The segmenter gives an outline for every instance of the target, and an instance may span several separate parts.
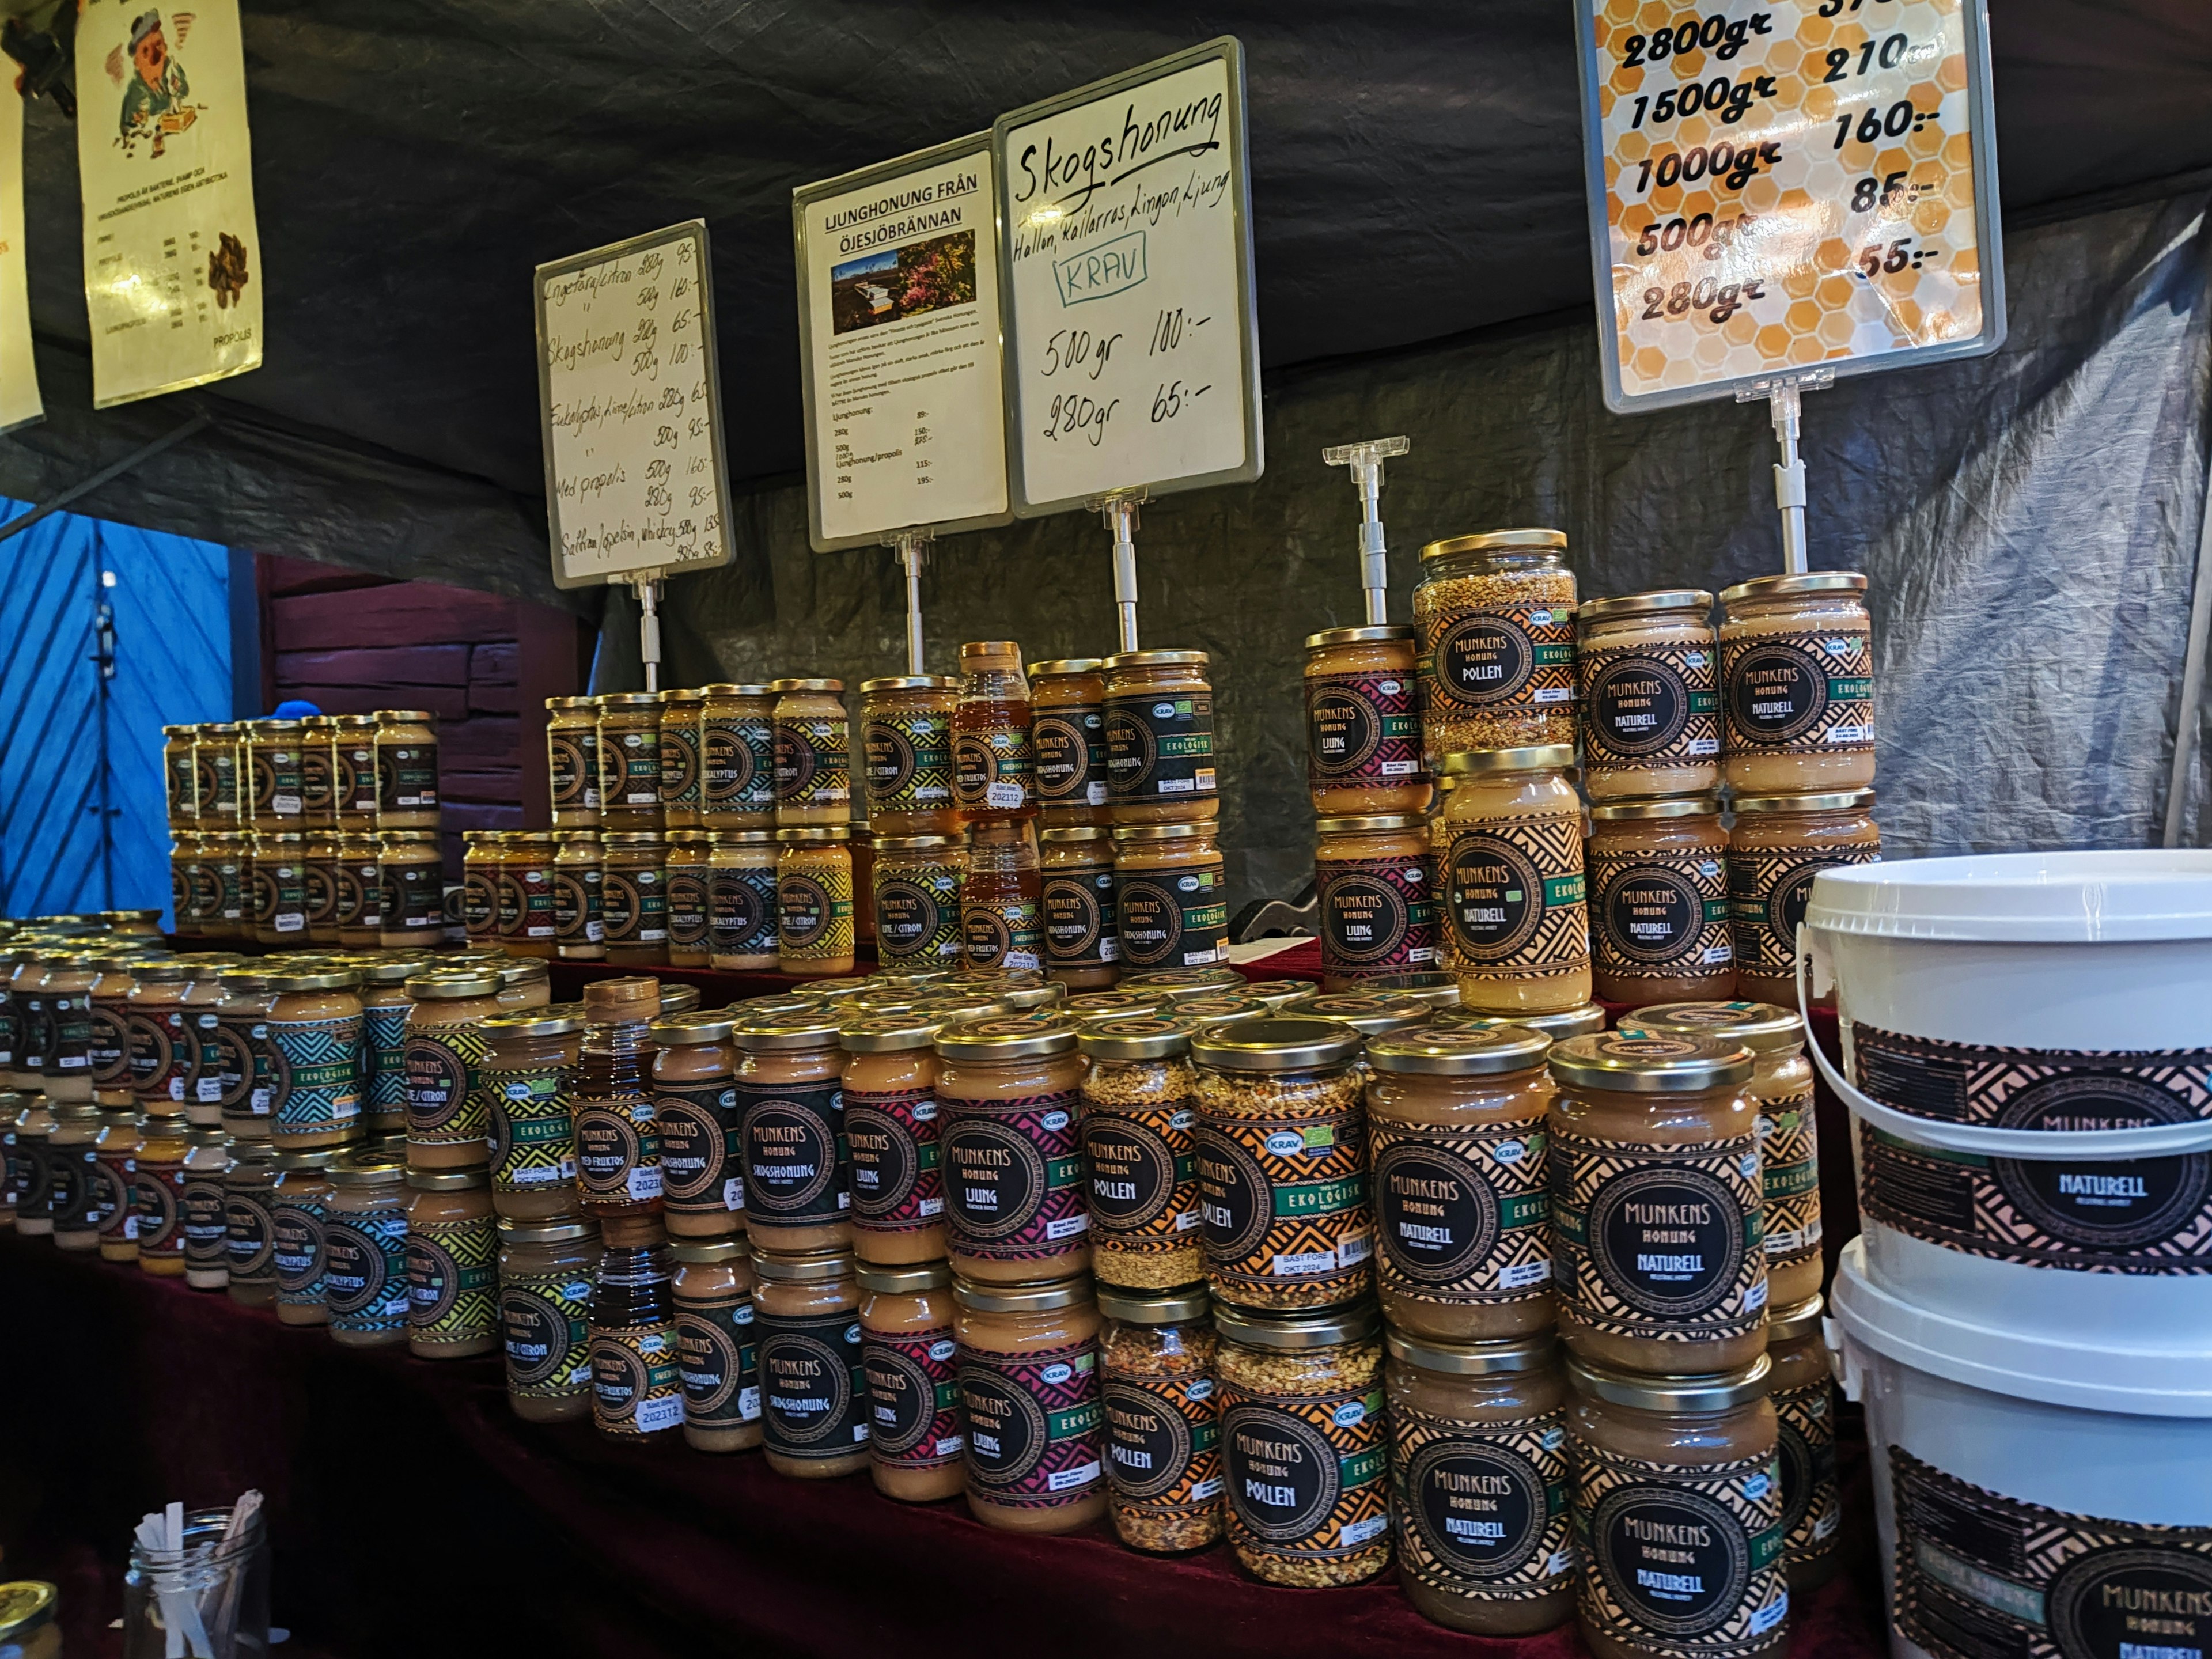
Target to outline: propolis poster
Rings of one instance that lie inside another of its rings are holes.
[[[140,0],[82,0],[75,43],[85,271],[97,408],[243,374],[261,365],[264,280],[252,198],[249,133],[238,0],[191,0],[190,9],[163,9]]]

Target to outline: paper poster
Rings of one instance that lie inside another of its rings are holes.
[[[1578,0],[1591,214],[1609,404],[1620,410],[1713,397],[1774,376],[1820,369],[1844,374],[1995,349],[2003,336],[2003,307],[1982,0],[1736,0],[1701,11],[1666,12],[1643,0]]]
[[[928,525],[943,531],[979,528],[1008,520],[994,192],[988,134],[794,191],[794,231],[799,278],[813,544],[817,550],[878,543],[885,531]]]
[[[537,267],[535,283],[547,501],[555,581],[562,588],[704,569],[729,562],[728,489],[722,439],[708,233],[704,222],[696,220]]]
[[[162,9],[139,0],[82,0],[75,54],[86,283],[97,408],[216,380],[261,365],[264,278],[252,190],[251,154],[238,0],[193,0],[191,10]]]
[[[23,179],[23,100],[11,87],[0,88],[0,432],[42,418],[43,408],[37,380],[30,326],[27,292]]]
[[[1262,471],[1257,337],[1254,321],[1242,53],[1235,40],[1224,39],[1001,118],[995,125],[1005,242],[1017,512],[1027,515],[1073,508],[1109,492],[1140,489],[1154,493],[1255,478]]]

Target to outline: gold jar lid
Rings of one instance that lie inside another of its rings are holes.
[[[842,694],[845,688],[842,680],[825,678],[781,678],[769,682],[769,690],[779,694],[792,692],[813,692]]]
[[[656,1044],[665,1048],[730,1042],[738,1017],[725,1010],[687,1012],[659,1020],[648,1028],[647,1036]]]
[[[833,1005],[816,1003],[739,1013],[740,1004],[721,1012],[732,1016],[732,1042],[749,1052],[791,1050],[836,1046],[839,1039],[842,1013]]]
[[[855,1278],[862,1290],[887,1294],[918,1294],[951,1285],[953,1277],[949,1263],[942,1259],[894,1267],[858,1262],[855,1267]]]
[[[766,829],[726,829],[709,831],[707,837],[710,848],[746,845],[767,846],[774,843],[775,831]]]
[[[851,1276],[854,1267],[854,1257],[847,1250],[801,1253],[783,1253],[759,1250],[753,1252],[752,1267],[758,1278],[782,1282],[813,1282],[833,1281]]]
[[[1570,1353],[1565,1362],[1568,1376],[1577,1390],[1605,1401],[1647,1411],[1686,1413],[1710,1413],[1729,1409],[1763,1398],[1768,1391],[1771,1364],[1768,1356],[1763,1353],[1744,1368],[1723,1372],[1669,1376],[1634,1375],[1597,1365]]]
[[[1428,1004],[1411,996],[1358,993],[1325,993],[1303,997],[1284,1006],[1285,1013],[1342,1023],[1364,1036],[1372,1037],[1407,1026],[1420,1025],[1431,1019],[1432,1011]]]
[[[431,858],[436,858],[435,844],[440,837],[435,831],[395,830],[378,832],[382,852],[388,854],[395,848],[404,850],[411,848],[417,853],[428,852]]]
[[[251,722],[252,735],[258,740],[295,734],[303,730],[303,722],[298,719],[271,717],[259,719]]]
[[[374,719],[380,726],[411,725],[433,726],[437,717],[431,710],[375,710]]]
[[[1218,834],[1218,824],[1211,821],[1141,825],[1116,825],[1112,827],[1112,837],[1115,844],[1171,842],[1214,836]]]
[[[495,995],[501,984],[496,975],[462,970],[447,970],[410,977],[404,982],[408,994],[418,1001],[465,999]]]
[[[263,976],[267,988],[282,994],[289,994],[324,990],[347,990],[358,988],[362,981],[358,970],[349,968],[332,968],[319,966],[312,970],[270,973]],[[219,979],[228,979],[229,975],[227,970]]]
[[[577,696],[550,697],[544,699],[544,706],[550,711],[588,710],[593,707],[593,699],[588,696]]]
[[[1199,1020],[1184,1016],[1179,1005],[1168,1012],[1125,1012],[1115,1017],[1087,1022],[1078,1031],[1078,1047],[1091,1059],[1114,1061],[1149,1060],[1188,1055]]]
[[[1318,631],[1304,637],[1304,644],[1310,652],[1339,647],[1363,644],[1409,641],[1417,639],[1417,630],[1410,624],[1385,624],[1338,628]]]
[[[331,1161],[329,1176],[334,1185],[344,1187],[401,1187],[409,1175],[404,1161],[395,1154],[380,1150],[366,1148],[349,1152]]]
[[[1224,989],[1242,991],[1249,982],[1244,975],[1232,967],[1208,966],[1161,969],[1125,976],[1115,988],[1124,992],[1161,993],[1173,1000]]]
[[[1216,1329],[1224,1337],[1244,1346],[1289,1352],[1373,1340],[1382,1326],[1378,1307],[1370,1299],[1339,1308],[1291,1314],[1259,1312],[1217,1301],[1212,1313]]]
[[[490,1016],[477,1022],[477,1028],[489,1041],[532,1039],[563,1036],[583,1031],[587,1024],[580,1012],[546,1007],[523,1012]]]
[[[57,1615],[59,1598],[57,1586],[44,1581],[25,1580],[0,1584],[0,1642],[21,1648],[33,1631],[50,1623]]]
[[[1695,817],[1717,817],[1722,810],[1717,796],[1697,795],[1683,797],[1625,799],[1591,803],[1589,810],[1593,819],[1600,822],[1659,820]]]
[[[935,851],[961,847],[964,844],[964,838],[958,835],[937,834],[877,836],[872,842],[877,852]]]
[[[1123,670],[1171,666],[1188,666],[1204,667],[1210,665],[1210,654],[1203,651],[1182,649],[1161,649],[1115,653],[1103,659],[1102,667],[1109,672]]]
[[[1551,1364],[1559,1349],[1556,1333],[1547,1330],[1528,1335],[1487,1342],[1457,1343],[1411,1335],[1393,1328],[1386,1331],[1386,1350],[1392,1358],[1427,1370],[1458,1375],[1488,1375],[1540,1370]]]
[[[1736,1042],[1687,1036],[1644,1036],[1617,1030],[1569,1038],[1554,1045],[1547,1060],[1553,1079],[1562,1084],[1617,1092],[1679,1093],[1736,1086],[1750,1081],[1754,1068],[1751,1051]]]
[[[1319,836],[1413,830],[1425,830],[1428,825],[1427,816],[1418,813],[1389,813],[1324,817],[1316,819],[1316,830]]]
[[[373,714],[341,714],[331,717],[334,726],[340,730],[365,730],[374,727],[380,721],[380,716]],[[218,727],[210,729],[222,730],[226,728]]]
[[[603,832],[599,840],[605,848],[626,847],[643,849],[665,846],[665,836],[659,831]]]
[[[1720,599],[1724,608],[1744,599],[1823,593],[1863,593],[1869,586],[1868,579],[1863,574],[1844,572],[1820,572],[1771,575],[1752,579],[1722,590]]]
[[[828,825],[778,829],[775,833],[776,842],[783,844],[834,843],[848,842],[851,837],[851,829],[846,825]]]
[[[1089,675],[1098,673],[1104,668],[1107,659],[1103,658],[1077,657],[1042,660],[1027,665],[1026,672],[1030,677]]]
[[[688,688],[672,688],[663,690],[654,694],[664,706],[673,704],[687,704],[704,702],[704,694],[701,690]]]
[[[701,688],[702,695],[710,699],[734,697],[762,697],[770,695],[771,688],[769,684],[731,683],[713,683]]]
[[[846,1012],[838,1033],[841,1046],[851,1053],[896,1053],[931,1048],[940,1032],[948,1025],[957,1023],[953,1011],[941,1008],[933,1010],[924,1005],[896,1009]]]
[[[1072,1052],[1078,1047],[1077,1027],[1060,1019],[1056,1011],[1031,1010],[992,1014],[946,1026],[939,1033],[935,1046],[939,1057],[956,1060],[992,1061],[1054,1055]]]
[[[1769,813],[1797,814],[1870,808],[1876,801],[1875,791],[1869,787],[1850,790],[1735,798],[1733,810],[1740,815]]]
[[[1085,1023],[1101,1018],[1117,1018],[1134,1014],[1155,1012],[1171,1000],[1164,993],[1146,994],[1124,991],[1117,988],[1070,995],[1060,1006],[1062,1012]]]
[[[497,1232],[502,1242],[528,1245],[576,1242],[597,1237],[600,1230],[597,1222],[589,1218],[540,1220],[501,1219],[497,1222]]]
[[[430,969],[433,959],[428,957],[406,955],[387,956],[380,954],[373,957],[358,956],[347,958],[348,964],[361,973],[366,983],[400,982],[423,974]]]
[[[1066,986],[1059,981],[1046,981],[1039,984],[1015,983],[1004,985],[989,994],[994,1002],[1010,1009],[1020,1011],[1050,1010],[1057,1014],[1067,994]]]
[[[1236,1070],[1286,1071],[1347,1063],[1358,1056],[1362,1041],[1359,1032],[1348,1024],[1332,1019],[1300,1016],[1301,1004],[1287,1013],[1262,1015],[1207,1027],[1193,1036],[1191,1049],[1194,1059],[1204,1065]]]
[[[526,957],[509,960],[498,965],[495,970],[501,988],[520,984],[532,980],[550,977],[550,967],[544,959]]]
[[[1232,992],[1220,992],[1179,1000],[1170,1006],[1175,1015],[1200,1024],[1207,1024],[1268,1014],[1275,1011],[1273,1006],[1255,997]]]
[[[1802,1301],[1770,1311],[1768,1334],[1769,1342],[1793,1340],[1817,1334],[1820,1331],[1826,1304],[1821,1294],[1816,1292]]]
[[[1410,997],[1436,1009],[1455,1008],[1460,1002],[1462,992],[1455,976],[1438,970],[1362,976],[1358,981],[1365,994]]]
[[[921,675],[880,677],[862,680],[858,687],[864,695],[888,691],[908,690],[958,690],[961,683],[957,678]]]
[[[432,1191],[453,1191],[487,1188],[489,1184],[489,1169],[485,1164],[434,1170],[408,1170],[404,1182],[411,1189]]]
[[[1583,623],[1622,617],[1655,615],[1673,611],[1692,611],[1702,617],[1710,612],[1714,599],[1711,592],[1697,589],[1665,589],[1621,596],[1583,600],[1578,607],[1577,620]]]
[[[1370,1039],[1365,1053],[1370,1065],[1377,1071],[1393,1073],[1447,1076],[1489,1076],[1524,1071],[1540,1066],[1552,1045],[1550,1038],[1524,1027],[1505,1026],[1443,1030],[1425,1026],[1396,1030]]]
[[[1444,1030],[1513,1024],[1522,1026],[1551,1037],[1555,1043],[1566,1038],[1604,1030],[1607,1016],[1601,1005],[1592,1002],[1572,1009],[1540,1013],[1495,1014],[1463,1007],[1438,1008],[1431,1018],[1431,1024]]]
[[[793,987],[788,994],[811,1001],[839,1002],[860,996],[878,987],[874,975],[845,975],[805,981]]]
[[[1572,744],[1536,745],[1495,750],[1455,751],[1441,757],[1437,769],[1440,774],[1455,778],[1474,775],[1541,770],[1564,770],[1574,765],[1577,753]]]
[[[1025,1313],[1049,1311],[1078,1306],[1092,1299],[1092,1283],[1088,1273],[1042,1283],[985,1285],[954,1275],[951,1279],[956,1304],[969,1310],[997,1313]]]
[[[1565,532],[1553,528],[1512,528],[1468,534],[1433,541],[1421,547],[1419,556],[1423,562],[1458,553],[1481,550],[1534,551],[1564,551],[1569,544]]]
[[[1281,979],[1255,979],[1249,981],[1243,993],[1279,1010],[1290,1003],[1319,993],[1321,988],[1316,981],[1300,977],[1285,977]],[[1456,991],[1456,981],[1452,984]]]
[[[672,1239],[667,1249],[672,1261],[691,1264],[714,1264],[738,1261],[748,1255],[747,1243],[735,1237]]]
[[[1211,1319],[1214,1309],[1205,1283],[1157,1291],[1136,1290],[1099,1283],[1095,1289],[1096,1301],[1102,1315],[1128,1323],[1152,1326],[1187,1323]]]
[[[335,1146],[306,1149],[276,1148],[274,1158],[275,1167],[281,1171],[289,1170],[328,1171],[342,1150]]]
[[[1108,841],[1112,834],[1109,826],[1083,825],[1045,828],[1039,831],[1040,842],[1055,843],[1075,843]]]
[[[617,708],[637,710],[649,708],[658,708],[660,702],[659,693],[641,691],[603,694],[594,700],[602,711]]]
[[[1621,1030],[1648,1033],[1709,1037],[1740,1044],[1757,1053],[1786,1052],[1802,1047],[1806,1036],[1799,1012],[1775,1004],[1744,1001],[1701,1001],[1653,1005],[1632,1010],[1621,1017]]]

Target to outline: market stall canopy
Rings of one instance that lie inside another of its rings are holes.
[[[84,510],[240,544],[548,595],[529,275],[535,264],[697,215],[711,227],[732,477],[788,478],[803,463],[790,232],[792,186],[982,127],[1002,111],[1223,32],[1249,50],[1261,344],[1269,367],[1393,350],[1591,302],[1570,1],[1175,5],[1134,0],[1108,13],[1023,5],[923,7],[898,0],[811,0],[803,7],[691,0],[392,0],[343,9],[246,0],[245,29],[267,307],[267,367],[216,389],[93,416],[88,410],[75,135],[50,100],[31,106],[26,148],[32,301],[50,421],[0,443],[0,490],[40,500],[207,408],[217,422],[85,501]],[[2004,205],[2014,213],[2212,165],[2212,9],[2199,0],[1999,0],[1992,22]]]

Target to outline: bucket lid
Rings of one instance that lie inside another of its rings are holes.
[[[2092,943],[2212,939],[2212,848],[2169,848],[2101,851],[2057,851],[1931,858],[1822,870],[1815,880],[1804,920],[1807,926],[1834,932],[1922,940],[2012,943]]]
[[[1847,1336],[1899,1364],[1961,1384],[1996,1394],[2083,1409],[2137,1415],[2187,1418],[2212,1418],[2212,1334],[2197,1333],[2194,1347],[2117,1349],[2101,1336],[2071,1344],[1969,1322],[1918,1305],[1876,1285],[1867,1270],[1863,1237],[1845,1245],[1829,1296],[1833,1320]]]

